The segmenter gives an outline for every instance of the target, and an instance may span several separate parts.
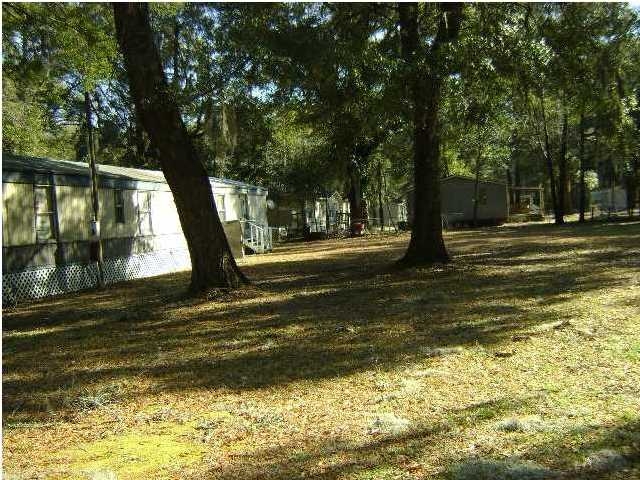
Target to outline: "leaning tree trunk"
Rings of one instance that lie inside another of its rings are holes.
[[[440,16],[437,34],[428,52],[424,51],[420,40],[423,33],[419,28],[420,17],[417,4],[401,3],[399,7],[400,23],[400,33],[402,54],[408,70],[408,83],[413,109],[414,197],[414,213],[410,244],[400,263],[410,266],[440,262],[448,262],[450,259],[445,247],[442,235],[440,188],[440,145],[438,117],[442,83],[440,68],[440,47],[446,43],[456,40],[462,18],[462,5],[453,3],[438,5]],[[423,55],[427,57],[427,61],[430,65],[429,72],[420,66],[424,63]]]
[[[190,290],[195,293],[211,288],[234,288],[247,280],[237,267],[214,204],[210,183],[205,169],[195,150],[184,124],[176,101],[164,75],[158,51],[154,45],[147,4],[113,3],[117,37],[129,79],[131,94],[144,127],[155,149],[159,152],[161,167],[172,192],[191,257],[192,268]]]

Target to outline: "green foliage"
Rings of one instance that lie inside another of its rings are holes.
[[[3,150],[16,153],[57,158],[71,158],[75,156],[73,146],[76,141],[76,130],[71,127],[65,127],[53,129],[48,128],[48,113],[37,99],[37,93],[30,89],[19,92],[13,80],[6,76],[3,80],[3,103],[2,146]]]
[[[269,184],[276,191],[292,193],[303,198],[311,198],[315,195],[322,195],[326,192],[335,188],[336,173],[330,164],[330,145],[327,139],[322,133],[315,130],[311,125],[301,122],[298,115],[295,111],[290,110],[278,112],[272,119],[273,135],[265,149],[265,160],[271,167],[271,180]]]
[[[349,161],[355,157],[362,174],[362,188],[368,196],[377,195],[377,172],[381,166],[389,195],[400,195],[405,185],[412,182],[410,110],[405,86],[406,66],[399,55],[398,12],[393,4],[200,4],[152,4],[152,22],[166,72],[188,128],[211,174],[262,183],[282,191],[313,192],[326,188],[347,191]],[[640,48],[638,14],[624,4],[466,4],[459,41],[439,57],[453,74],[443,78],[443,100],[440,112],[442,173],[503,179],[507,170],[523,184],[537,185],[545,180],[540,147],[545,127],[553,157],[559,156],[562,141],[561,126],[564,111],[568,116],[567,163],[571,183],[579,177],[581,132],[585,133],[584,168],[597,173],[603,186],[637,170],[639,143]],[[44,4],[4,3],[3,8],[3,149],[28,154],[70,158],[83,156],[83,92],[92,91],[98,141],[99,162],[156,167],[158,161],[134,113],[122,64],[116,52],[111,7],[106,4]],[[438,18],[432,5],[419,6],[424,25],[434,27]],[[434,39],[425,35],[421,47],[427,48]],[[418,67],[429,73],[426,62]]]
[[[113,37],[111,11],[107,4],[80,4],[4,3],[3,8],[3,46],[5,53],[3,57],[3,112],[5,116],[3,148],[18,153],[68,158],[79,156],[81,152],[73,146],[85,144],[80,137],[83,118],[82,105],[84,90],[91,91],[111,77],[115,58],[115,42]]]

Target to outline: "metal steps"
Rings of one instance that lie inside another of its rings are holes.
[[[242,244],[256,254],[260,254],[268,252],[272,250],[272,229],[266,226],[261,225],[249,220],[241,220],[240,222],[242,226]]]

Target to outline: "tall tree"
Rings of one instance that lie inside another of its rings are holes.
[[[172,192],[191,257],[192,268],[190,290],[195,293],[212,288],[234,288],[247,281],[237,266],[215,207],[210,183],[204,166],[196,151],[182,119],[172,88],[168,85],[151,29],[147,4],[115,3],[113,7],[118,41],[125,63],[130,85],[131,93],[145,129],[148,133],[151,141],[159,153],[161,166]]]
[[[448,262],[450,258],[446,250],[442,235],[440,189],[440,136],[438,120],[443,77],[446,72],[446,44],[456,41],[463,17],[462,4],[454,3],[441,4],[433,6],[437,24],[437,31],[430,44],[425,47],[425,39],[431,36],[420,9],[426,5],[403,3],[399,5],[400,33],[402,56],[406,66],[407,81],[412,109],[413,130],[414,191],[414,214],[410,244],[407,251],[402,259],[400,264],[411,265],[429,264],[436,262]]]

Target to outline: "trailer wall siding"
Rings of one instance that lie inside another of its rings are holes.
[[[226,189],[217,189],[214,193],[214,195],[224,195],[225,211],[225,221],[239,220],[239,213],[240,203],[238,195],[233,195]]]
[[[96,265],[90,261],[89,227],[92,216],[92,202],[87,167],[79,163],[26,157],[18,160],[7,154],[3,169],[3,299],[7,303],[44,297],[92,287],[97,283]],[[191,267],[188,249],[172,194],[161,173],[101,165],[99,180],[100,221],[106,283],[110,283],[185,270]],[[223,195],[225,215],[223,226],[234,255],[242,256],[242,229],[238,221],[242,216],[240,197],[246,194],[250,220],[266,227],[266,189],[234,181],[210,179],[214,196]],[[37,240],[35,189],[38,185],[50,186],[52,210],[52,238]],[[116,210],[116,191],[122,200],[122,210]],[[6,166],[12,162],[16,171]]]
[[[262,225],[268,225],[267,212],[264,206],[266,203],[266,195],[254,194],[249,193],[247,197],[248,199],[250,216],[250,220]]]
[[[153,235],[159,235],[182,234],[181,226],[177,210],[171,192],[156,191],[150,193],[152,196],[151,211]],[[141,207],[138,204],[138,209]]]
[[[90,189],[84,187],[74,186],[56,186],[55,188],[58,207],[58,219],[60,234],[60,241],[66,242],[89,239],[89,223],[92,217],[91,204],[91,194]]]
[[[3,197],[3,246],[16,246],[27,245],[36,243],[36,235],[34,227],[35,223],[34,196],[34,188],[32,184],[16,183],[3,183],[2,187]]]
[[[137,235],[137,190],[123,189],[101,188],[100,187],[99,191],[101,234],[102,239],[132,237]],[[121,190],[122,194],[124,214],[124,223],[120,223],[116,222],[115,204],[115,190]],[[83,227],[88,231],[89,225],[87,224]],[[90,194],[90,189],[85,194]],[[91,216],[91,211],[88,215]]]

